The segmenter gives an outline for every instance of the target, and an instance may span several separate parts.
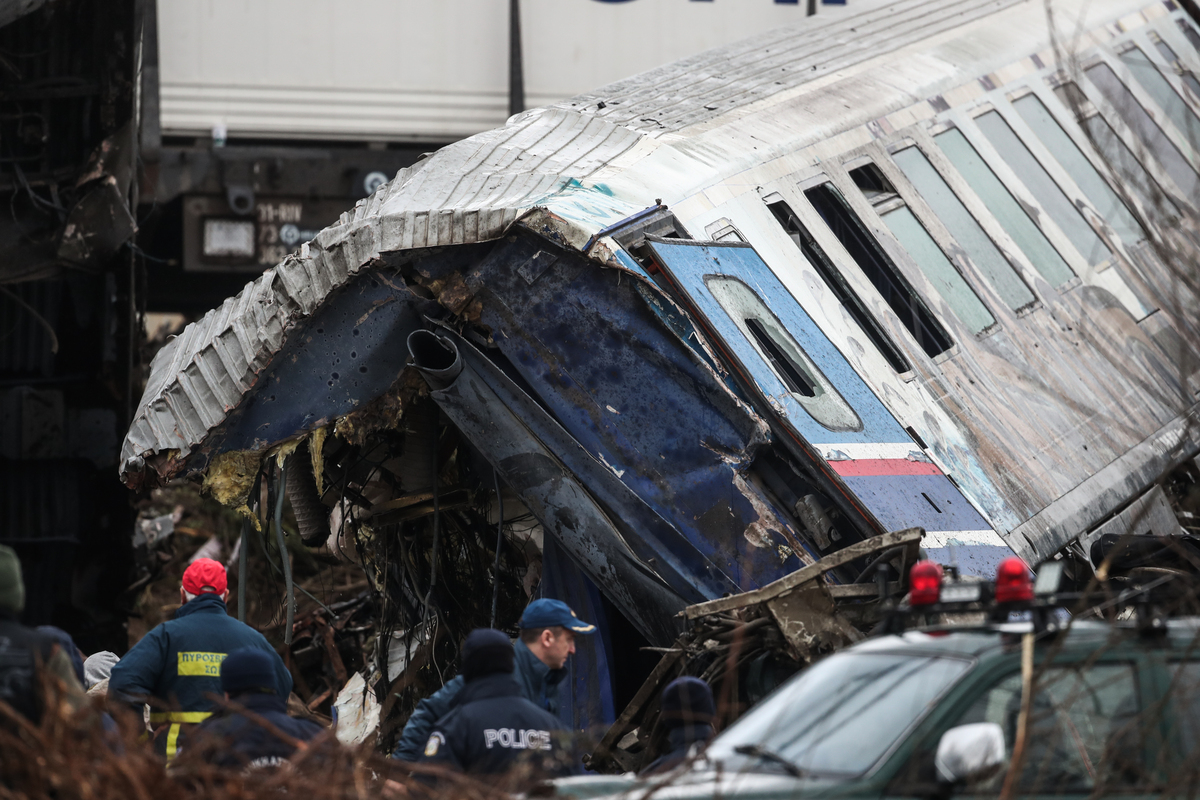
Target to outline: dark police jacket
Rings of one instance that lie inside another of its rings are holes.
[[[37,670],[40,665],[52,675],[62,680],[66,688],[82,697],[82,690],[70,667],[69,661],[54,638],[20,624],[15,617],[6,613],[0,613],[0,698],[32,722],[39,723],[43,707],[42,689]]]
[[[499,774],[526,760],[540,773],[553,775],[566,774],[569,770],[565,753],[553,734],[564,729],[555,716],[525,698],[518,683],[511,674],[499,673],[480,677],[464,685],[455,708],[436,723],[420,759],[421,763],[451,767],[472,774]]]
[[[292,678],[282,660],[263,636],[252,628],[228,615],[225,602],[216,594],[207,593],[198,596],[178,609],[173,620],[162,623],[149,632],[113,667],[109,682],[109,696],[127,703],[142,697],[153,697],[177,707],[175,711],[152,710],[151,723],[173,722],[198,723],[210,716],[215,704],[207,697],[211,693],[220,695],[220,666],[227,654],[251,646],[271,654],[276,664],[276,688],[280,697],[286,699],[292,689]]]
[[[417,761],[426,745],[436,722],[446,715],[458,705],[458,697],[464,686],[463,678],[458,675],[437,692],[421,701],[411,715],[393,752],[391,757],[412,762]],[[552,715],[557,715],[559,707],[559,686],[567,673],[567,669],[551,669],[533,654],[524,643],[519,640],[514,643],[514,668],[512,676],[517,682],[524,697]]]
[[[295,748],[255,721],[237,711],[223,710],[201,724],[189,742],[189,747],[212,748],[205,753],[205,760],[218,766],[227,768],[276,766],[291,756]],[[258,693],[245,693],[232,698],[232,702],[261,717],[286,735],[301,741],[308,741],[325,730],[315,722],[289,717],[286,713],[286,700],[280,696]]]

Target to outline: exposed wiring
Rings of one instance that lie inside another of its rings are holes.
[[[286,486],[287,464],[286,459],[280,469],[276,491],[276,501],[274,517],[274,521],[277,540],[286,588],[286,623],[284,641],[289,647],[292,643],[295,605],[294,600],[294,587],[291,567],[282,526],[282,512]]]
[[[59,350],[59,342],[55,331],[48,321],[35,309],[21,297],[3,285],[0,285],[0,291],[9,297],[16,303],[28,312],[46,331],[50,339],[50,347],[51,353],[56,355]]]
[[[498,506],[497,536],[493,569],[493,590],[490,620],[490,627],[495,629],[496,625],[500,572],[500,557],[503,538],[504,509],[502,496],[499,484],[497,471],[493,467],[493,477]]]

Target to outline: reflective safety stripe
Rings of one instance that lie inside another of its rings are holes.
[[[212,712],[207,712],[197,711],[195,712],[151,712],[150,717],[150,723],[157,723],[170,722],[173,723],[200,723],[212,716]]]
[[[172,759],[177,755],[178,746],[178,739],[182,723],[176,722],[171,724],[167,737],[166,744],[166,757],[168,761]]]

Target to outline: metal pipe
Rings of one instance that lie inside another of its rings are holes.
[[[428,614],[432,594],[436,585],[437,563],[436,561],[439,541],[440,525],[439,489],[438,470],[438,438],[435,434],[433,439],[432,456],[432,488],[434,513],[433,518],[433,541],[430,558],[430,577],[428,589],[423,603],[422,620],[422,634],[426,629]]]
[[[277,542],[279,548],[286,588],[286,624],[284,641],[288,646],[292,643],[294,616],[294,590],[291,565],[288,555],[285,539],[281,523],[286,486],[287,464],[286,460],[280,468],[276,491],[276,500],[274,520]]]

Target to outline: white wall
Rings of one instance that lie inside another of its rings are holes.
[[[408,141],[445,141],[500,125],[507,118],[508,4],[505,0],[158,0],[162,126],[165,134],[206,134],[222,122],[231,136],[271,136]],[[806,23],[804,2],[783,5],[772,0],[629,0],[618,3],[595,0],[521,0],[527,106],[551,103],[671,61],[781,25]],[[816,23],[848,13],[845,7],[821,6]]]

